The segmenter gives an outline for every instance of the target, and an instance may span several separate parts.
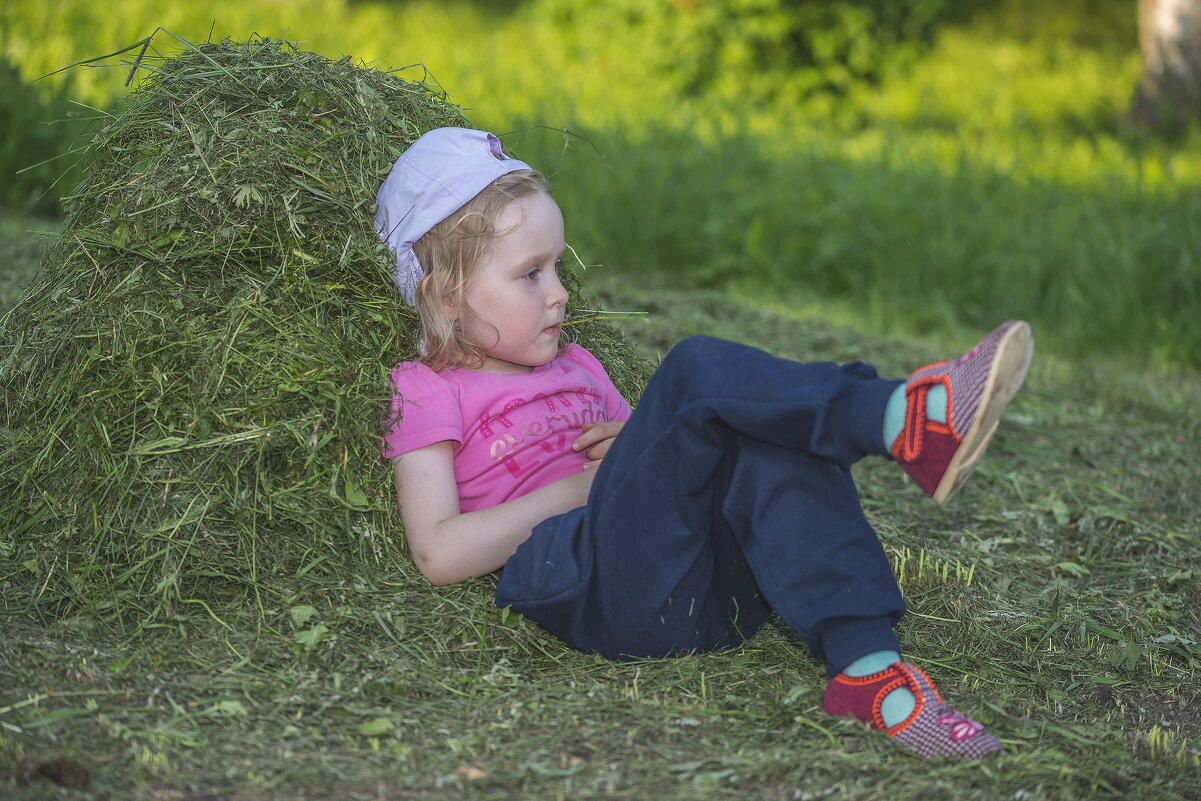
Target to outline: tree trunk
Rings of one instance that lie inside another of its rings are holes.
[[[1138,0],[1140,46],[1144,57],[1145,70],[1130,105],[1129,116],[1142,127],[1154,132],[1164,132],[1184,125],[1191,119],[1201,117],[1201,0]]]

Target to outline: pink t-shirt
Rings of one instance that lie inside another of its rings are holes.
[[[499,374],[452,368],[436,372],[418,362],[402,362],[392,374],[394,424],[382,440],[384,458],[391,458],[444,440],[453,442],[454,468],[462,512],[491,507],[580,471],[588,458],[570,448],[585,423],[628,419],[631,408],[612,383],[599,361],[582,346],[573,344],[548,364],[523,374]]]

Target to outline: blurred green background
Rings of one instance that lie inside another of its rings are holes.
[[[159,53],[207,39],[277,36],[335,59],[345,55],[413,79],[436,79],[476,125],[499,132],[518,155],[549,173],[566,215],[569,239],[584,261],[624,280],[709,286],[874,332],[958,338],[1011,316],[1033,320],[1042,346],[1074,358],[1115,360],[1159,370],[1195,372],[1201,365],[1201,136],[1196,125],[1156,139],[1139,131],[1124,118],[1142,69],[1135,0],[634,0],[556,0],[428,2],[333,0],[46,2],[6,1],[0,8],[0,161],[4,232],[53,226],[60,195],[80,179],[68,171],[81,124],[123,93],[135,51],[59,73],[63,67],[123,49],[162,28],[149,45]],[[0,250],[0,272],[9,283],[27,280],[28,266],[11,246]]]

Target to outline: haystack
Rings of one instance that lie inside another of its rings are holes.
[[[68,219],[34,283],[0,323],[0,381],[5,409],[0,424],[0,553],[11,567],[3,592],[61,615],[83,608],[140,624],[210,614],[214,600],[237,601],[239,594],[282,591],[299,577],[348,583],[380,570],[410,575],[388,470],[378,451],[389,370],[396,361],[415,357],[415,321],[390,279],[390,259],[372,227],[375,191],[399,153],[428,128],[468,123],[438,89],[342,59],[334,62],[275,40],[207,44],[145,66],[149,74],[92,132],[85,157],[86,182],[67,199]],[[600,355],[624,393],[636,395],[648,367],[618,335],[601,324],[584,324],[575,337]]]

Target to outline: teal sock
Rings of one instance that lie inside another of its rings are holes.
[[[892,726],[906,719],[916,706],[916,699],[908,689],[900,688],[886,695],[881,704],[881,716],[886,726]],[[900,660],[900,654],[894,651],[877,651],[859,658],[843,669],[843,673],[849,676],[864,676],[884,670],[890,665]]]
[[[890,397],[886,407],[883,423],[883,434],[885,445],[890,449],[904,427],[907,403],[904,384],[900,384]],[[945,386],[937,384],[930,387],[926,395],[926,414],[928,418],[937,422],[945,423],[947,418],[947,396]]]

